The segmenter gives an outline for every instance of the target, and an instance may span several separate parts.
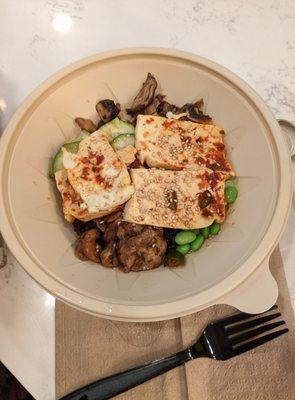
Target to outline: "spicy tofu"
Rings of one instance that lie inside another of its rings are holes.
[[[80,195],[74,190],[70,183],[68,179],[68,175],[66,170],[60,170],[55,173],[55,179],[57,187],[61,195],[62,201],[62,207],[65,219],[69,222],[72,222],[76,219],[86,222],[94,219],[102,217],[111,213],[115,211],[121,207],[119,206],[116,208],[112,207],[112,208],[97,212],[93,213],[89,213],[86,203],[82,199]]]
[[[163,117],[144,115],[137,116],[136,135],[136,146],[142,163],[146,163],[149,167],[169,169],[174,170],[208,168],[214,171],[220,171],[225,173],[229,176],[233,174],[232,168],[225,155],[225,150],[223,142],[223,130],[216,125],[208,124],[200,124],[189,121],[183,121],[175,119],[168,119]]]
[[[69,183],[75,192],[79,195],[86,207],[89,214],[95,214],[110,213],[129,199],[133,193],[134,189],[126,166],[119,158],[109,143],[106,135],[98,131],[80,142],[78,153],[74,154],[70,153],[63,149],[63,163],[66,170]]]
[[[116,151],[117,155],[122,162],[128,166],[129,165],[133,163],[136,159],[136,155],[137,151],[134,146],[129,145],[125,147]]]
[[[187,170],[179,171],[152,169],[132,169],[131,174],[132,180],[135,188],[135,192],[130,200],[126,203],[124,214],[124,220],[134,223],[170,228],[185,229],[201,228],[211,225],[214,221],[223,222],[225,218],[225,209],[224,186],[227,174],[219,171],[213,171],[207,168],[200,168],[197,170]]]

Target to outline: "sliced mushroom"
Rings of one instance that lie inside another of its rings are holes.
[[[201,113],[203,112],[198,108],[199,107],[195,104],[197,103],[186,103],[180,107],[178,111],[179,115],[181,113],[187,113],[189,108],[192,107],[196,107],[198,112]]]
[[[120,264],[119,263],[116,252],[116,243],[113,241],[108,244],[108,245],[101,253],[101,263],[106,267],[113,268],[118,266]]]
[[[104,233],[107,227],[107,224],[104,218],[102,217],[103,218],[99,218],[95,219],[95,222],[98,229],[103,233]]]
[[[82,240],[80,237],[76,240],[75,246],[75,250],[74,251],[75,255],[78,259],[82,261],[86,261],[88,258],[85,256],[84,251]]]
[[[188,113],[188,117],[191,121],[198,122],[202,121],[203,122],[211,122],[212,120],[212,118],[208,115],[205,114],[198,109],[195,105],[191,105],[188,109],[187,111]]]
[[[178,266],[184,265],[185,261],[185,259],[184,255],[175,250],[170,250],[167,254],[164,261],[164,265],[168,267],[173,268],[180,267]]]
[[[104,243],[107,245],[111,242],[115,241],[117,237],[118,220],[116,220],[107,225],[107,227],[104,233]]]
[[[155,96],[151,104],[147,106],[144,110],[144,114],[147,115],[152,115],[157,113],[157,109],[160,104],[164,101],[165,96],[160,94],[159,94]]]
[[[105,217],[106,222],[109,224],[113,222],[118,221],[121,219],[122,215],[122,210],[120,210]]]
[[[203,98],[201,98],[195,102],[194,105],[198,108],[199,112],[203,112],[204,110],[204,102]]]
[[[167,112],[171,112],[174,114],[176,114],[178,111],[179,110],[177,106],[166,101],[162,101],[157,108],[157,114],[161,116],[166,117]]]
[[[116,212],[106,216],[99,218],[95,219],[95,223],[97,228],[102,232],[104,233],[108,227],[111,223],[121,219],[122,215],[122,211],[120,208],[118,212],[117,210]]]
[[[87,119],[80,117],[76,118],[75,117],[75,121],[82,130],[86,130],[87,132],[92,133],[96,131],[97,129],[96,125],[89,119]]]
[[[117,236],[119,240],[123,239],[127,239],[133,236],[135,236],[139,234],[144,230],[145,230],[146,226],[144,225],[135,224],[124,221],[121,221],[120,225],[118,227],[117,232]]]
[[[97,242],[99,238],[100,234],[98,229],[92,229],[85,232],[77,239],[75,247],[75,255],[80,259],[84,261],[88,259],[94,262],[98,263],[100,262],[100,258],[101,246]]]
[[[120,266],[124,272],[148,270],[158,267],[162,264],[167,246],[167,244],[163,236],[163,231],[161,228],[157,228],[150,226],[142,226],[131,224],[125,223],[124,232],[118,232],[118,236],[121,236],[116,248]],[[128,232],[128,227],[131,230]],[[131,234],[133,229],[133,236]]]
[[[184,113],[184,111],[187,115],[187,117],[181,117],[181,119],[186,119],[190,120],[194,122],[203,123],[211,123],[212,119],[209,115],[204,114],[202,110],[204,105],[203,99],[201,99],[194,103],[188,103],[184,105],[179,109],[178,113]]]
[[[118,115],[119,118],[123,121],[125,121],[134,125],[135,127],[136,123],[136,116],[131,116],[133,115],[128,114],[126,110],[121,110],[119,114]]]
[[[108,122],[117,117],[120,112],[121,108],[119,103],[115,104],[113,100],[107,99],[98,102],[96,106],[96,109],[101,119],[104,123]]]
[[[87,222],[84,222],[77,219],[75,219],[72,224],[73,226],[73,228],[77,235],[82,235],[83,233],[92,229],[96,229],[96,224],[94,220],[91,220]]]
[[[169,228],[164,228],[164,237],[167,243],[167,248],[168,250],[175,249],[177,245],[175,241],[175,238],[176,234],[181,230]]]
[[[150,73],[148,73],[147,77],[140,90],[136,97],[135,97],[133,101],[130,109],[127,109],[127,112],[132,115],[134,115],[138,113],[143,111],[145,108],[151,104],[154,98],[155,91],[157,87],[157,82],[154,76]]]

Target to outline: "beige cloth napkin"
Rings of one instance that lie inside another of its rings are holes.
[[[57,398],[81,386],[100,378],[180,350],[193,342],[208,322],[237,311],[227,306],[215,306],[192,315],[169,321],[149,323],[126,323],[110,321],[94,317],[78,311],[58,301],[56,305],[56,392]],[[295,400],[295,335],[294,316],[290,301],[280,254],[278,247],[270,258],[271,270],[278,283],[280,295],[277,303],[290,330],[289,333],[259,348],[227,361],[215,361],[207,359],[198,359],[158,377],[116,397],[119,400],[239,400]]]

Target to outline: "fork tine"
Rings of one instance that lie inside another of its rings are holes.
[[[290,329],[286,328],[285,329],[278,331],[272,333],[259,338],[250,342],[241,345],[233,349],[233,352],[232,356],[236,356],[262,345],[288,332],[289,330]]]
[[[225,329],[227,336],[244,331],[245,330],[262,324],[278,317],[281,316],[281,313],[277,313],[273,314],[262,317],[234,326],[235,327],[225,328]]]
[[[212,324],[213,325],[221,325],[225,326],[230,325],[237,322],[257,316],[258,314],[239,313],[232,316],[221,319]],[[273,310],[277,308],[277,305],[272,306],[269,310],[264,313],[266,313]]]
[[[237,344],[252,338],[263,333],[271,330],[285,323],[285,321],[279,321],[277,322],[265,325],[253,330],[248,331],[244,333],[237,335],[232,338],[229,339],[231,345],[237,345]]]

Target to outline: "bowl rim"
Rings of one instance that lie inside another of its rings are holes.
[[[202,66],[220,75],[230,82],[252,102],[274,136],[277,148],[279,174],[280,178],[277,203],[272,220],[263,238],[255,250],[241,266],[220,282],[201,292],[175,301],[153,305],[130,305],[105,302],[83,294],[64,284],[38,267],[18,241],[10,223],[5,200],[5,190],[0,190],[0,208],[3,212],[0,221],[0,230],[10,250],[27,273],[47,291],[74,307],[92,314],[106,318],[128,321],[148,321],[169,319],[189,314],[198,311],[218,302],[218,298],[224,297],[228,293],[238,286],[252,274],[272,252],[280,237],[286,224],[291,204],[293,184],[292,180],[291,163],[285,139],[277,122],[260,96],[243,80],[226,68],[210,60],[188,52],[158,47],[135,47],[109,51],[86,57],[60,69],[37,87],[23,102],[14,114],[1,137],[0,146],[0,188],[4,188],[4,174],[6,158],[6,152],[10,145],[10,141],[17,126],[33,103],[49,88],[67,75],[92,63],[124,56],[154,55],[171,57],[191,62]]]

